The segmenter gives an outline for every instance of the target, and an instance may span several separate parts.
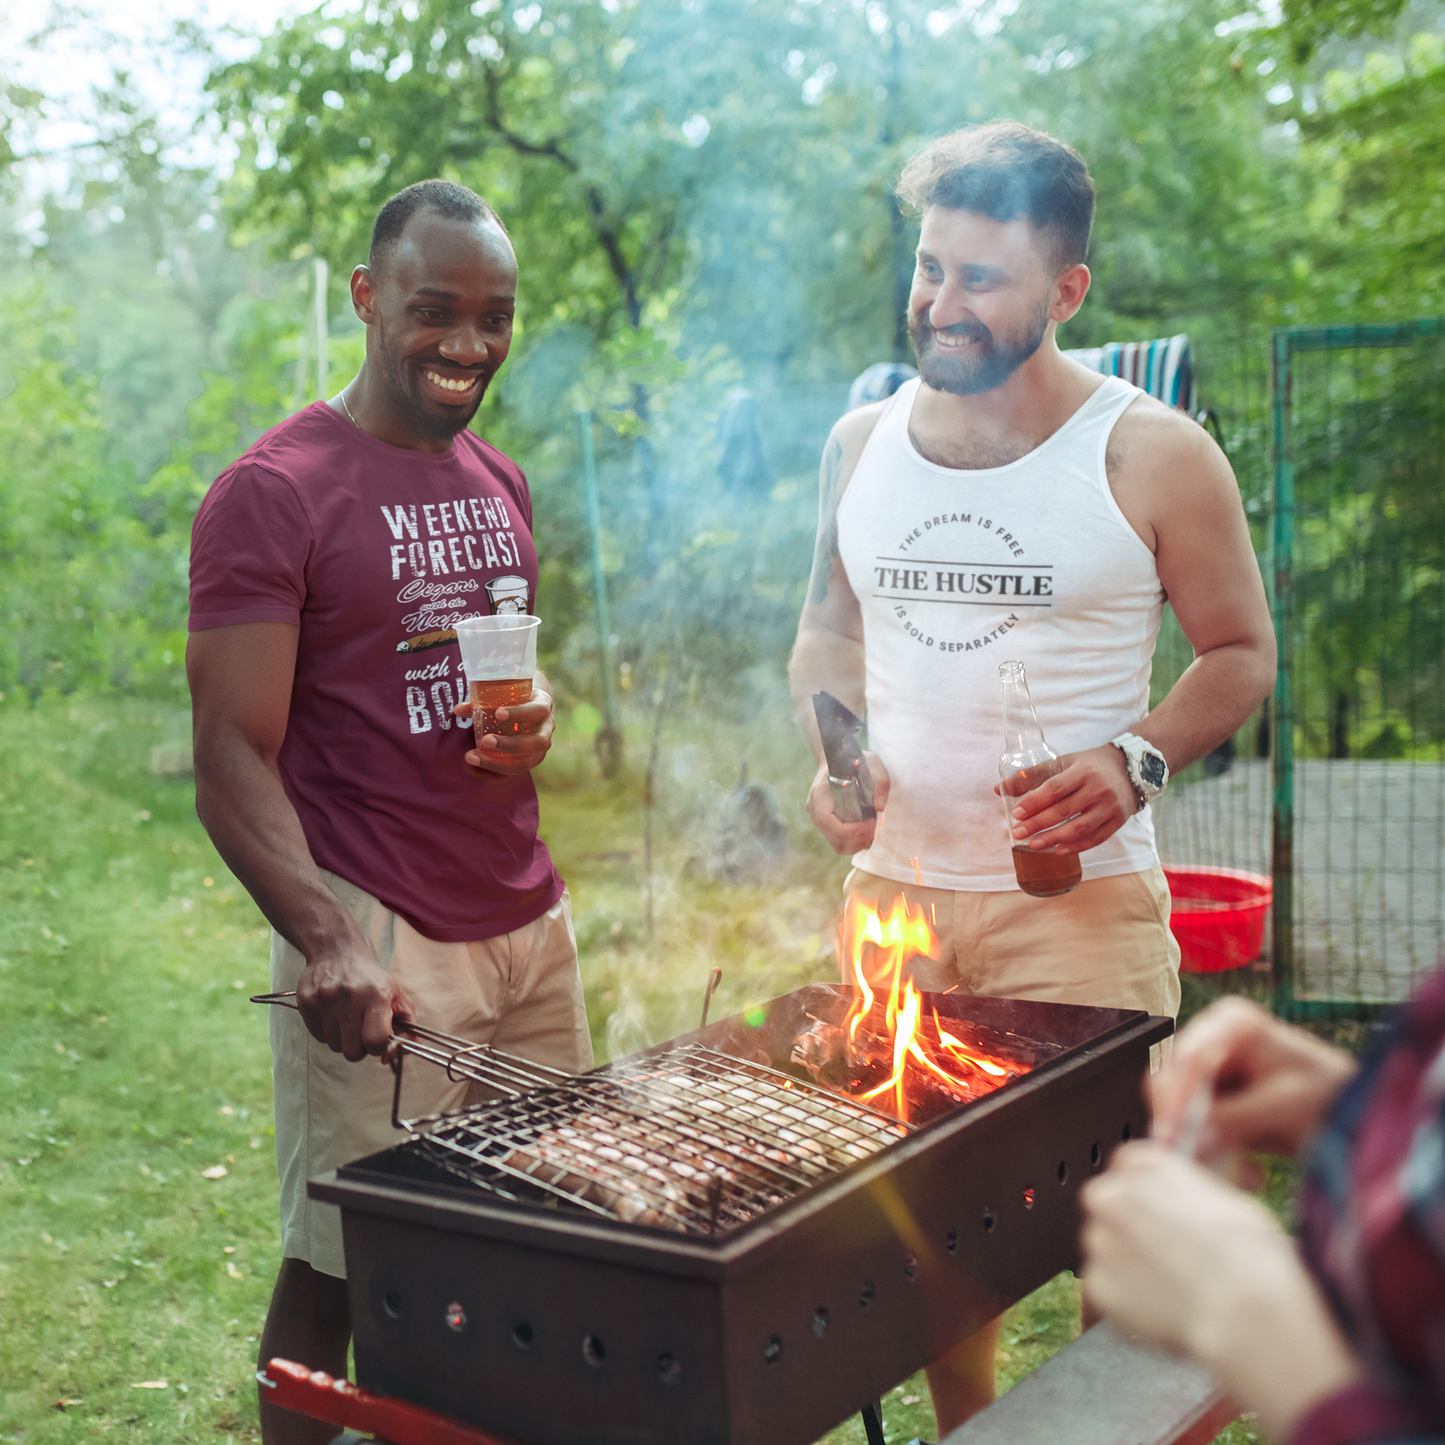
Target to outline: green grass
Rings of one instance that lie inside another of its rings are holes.
[[[33,711],[0,704],[0,996],[0,1319],[0,1441],[36,1445],[130,1435],[151,1442],[255,1440],[254,1347],[279,1259],[266,1018],[246,997],[267,987],[267,929],[195,821],[193,785],[150,773],[151,748],[184,739],[189,720],[159,706],[106,700],[88,705],[52,703]],[[544,833],[572,890],[592,1033],[601,1059],[695,1026],[710,967],[725,970],[714,1017],[832,972],[831,932],[845,868],[808,829],[798,807],[809,764],[785,719],[763,738],[700,721],[668,730],[658,784],[654,936],[644,926],[640,742],[634,739],[627,776],[603,784],[585,742],[564,733],[541,775]],[[728,887],[710,882],[698,867],[712,803],[735,783],[742,763],[777,792],[791,833],[792,858],[766,886]],[[1001,1389],[1021,1378],[1078,1333],[1077,1285],[1065,1274],[1008,1312],[998,1362]],[[935,1425],[921,1374],[892,1391],[883,1404],[888,1439],[934,1438]],[[833,1432],[830,1445],[862,1445],[856,1419]],[[1243,1425],[1220,1439],[1246,1445],[1257,1437]]]

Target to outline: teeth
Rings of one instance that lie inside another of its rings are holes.
[[[949,347],[961,347],[970,343],[974,338],[959,336],[949,336],[935,332],[935,338],[939,345]]]
[[[445,390],[456,393],[460,393],[470,390],[475,383],[476,378],[454,380],[444,377],[433,371],[428,370],[424,373],[431,381]]]

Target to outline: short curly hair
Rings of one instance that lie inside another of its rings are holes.
[[[451,219],[492,222],[506,234],[506,229],[490,205],[479,195],[465,186],[441,179],[428,179],[409,186],[394,195],[382,206],[375,221],[369,251],[368,264],[373,271],[378,270],[394,250],[412,216],[421,209],[432,209]]]
[[[907,211],[920,215],[932,206],[972,211],[1002,222],[1023,218],[1051,238],[1053,259],[1059,271],[1086,260],[1095,200],[1095,187],[1084,160],[1069,146],[1043,132],[1017,122],[1001,121],[960,128],[932,142],[906,162],[897,185],[898,198]]]

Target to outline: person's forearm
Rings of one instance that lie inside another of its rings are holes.
[[[1275,671],[1273,647],[1264,643],[1240,642],[1217,647],[1197,657],[1164,698],[1133,731],[1161,751],[1174,775],[1212,751],[1239,729],[1274,686]]]
[[[330,942],[351,938],[362,941],[353,919],[324,881],[309,851],[300,820],[278,777],[255,750],[239,738],[199,742],[196,751],[197,812],[218,852],[278,932],[310,960]]]
[[[827,691],[856,714],[862,717],[865,707],[865,663],[863,643],[832,630],[818,627],[800,629],[789,666],[790,689],[798,721],[819,766],[825,761],[812,700],[816,692]]]

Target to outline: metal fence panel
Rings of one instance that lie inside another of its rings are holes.
[[[1274,963],[1277,1008],[1285,1014],[1360,1013],[1405,999],[1434,968],[1445,944],[1445,496],[1445,322],[1432,319],[1396,325],[1280,329],[1274,336],[1273,470],[1276,547],[1274,602],[1282,659],[1274,719],[1275,872]]]
[[[1408,996],[1435,967],[1445,944],[1445,439],[1445,320],[1424,320],[1400,325],[1281,329],[1195,345],[1200,402],[1217,416],[1219,438],[1237,473],[1274,612],[1281,667],[1274,696],[1220,754],[1185,771],[1155,808],[1160,851],[1166,863],[1224,865],[1273,875],[1274,911],[1266,951],[1278,1011],[1293,1017],[1366,1015]],[[1167,615],[1156,656],[1153,696],[1160,699],[1193,658],[1173,615]]]

